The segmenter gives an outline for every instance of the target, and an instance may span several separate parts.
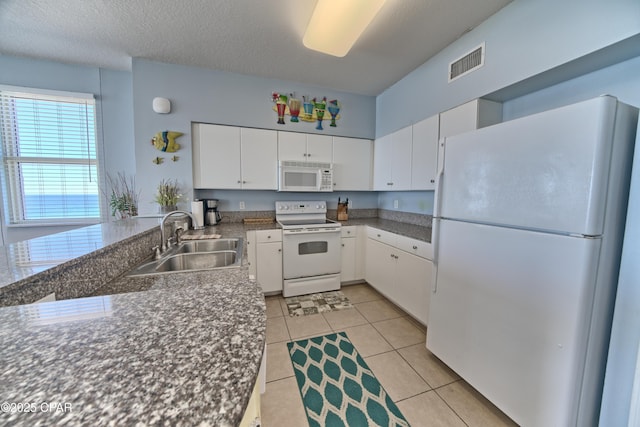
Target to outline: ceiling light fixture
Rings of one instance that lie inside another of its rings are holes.
[[[307,48],[338,57],[344,57],[382,7],[386,0],[318,0],[317,4],[303,38],[303,44]]]

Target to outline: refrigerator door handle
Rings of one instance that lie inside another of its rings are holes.
[[[432,273],[432,293],[437,293],[437,274],[438,266],[439,238],[440,218],[434,217],[432,221],[432,244],[434,249],[432,259],[433,266]]]
[[[433,218],[437,218],[440,217],[440,196],[442,189],[442,184],[444,177],[444,166],[445,148],[445,144],[446,138],[442,137],[439,141],[438,154],[438,168],[436,177]]]
[[[432,293],[437,293],[437,277],[438,263],[439,241],[440,208],[440,195],[442,191],[442,185],[444,178],[444,169],[445,145],[446,137],[439,138],[438,155],[438,169],[436,179],[434,202],[434,208],[432,226],[432,244],[434,249],[432,262],[433,262],[434,267],[432,271]]]

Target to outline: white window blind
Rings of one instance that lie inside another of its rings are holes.
[[[101,216],[96,152],[95,111],[95,101],[92,95],[21,91],[0,87],[0,138],[2,147],[3,179],[7,196],[5,202],[9,224],[24,224],[98,222]]]

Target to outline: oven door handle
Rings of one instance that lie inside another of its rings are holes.
[[[311,234],[334,233],[339,233],[342,231],[338,228],[301,228],[297,229],[287,229],[283,230],[283,235],[296,235]]]

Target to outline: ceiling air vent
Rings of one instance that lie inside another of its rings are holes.
[[[460,58],[450,63],[449,66],[448,81],[450,82],[475,70],[483,66],[484,64],[484,58],[485,42]]]

